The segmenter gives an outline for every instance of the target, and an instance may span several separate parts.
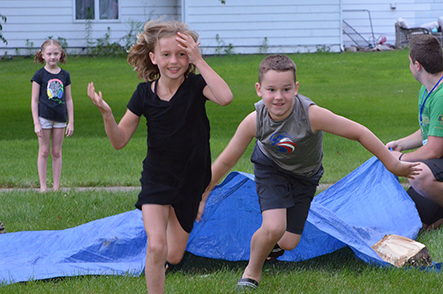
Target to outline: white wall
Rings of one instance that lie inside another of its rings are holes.
[[[284,53],[305,52],[313,52],[326,49],[333,51],[340,51],[340,33],[341,29],[340,16],[340,0],[306,0],[290,1],[286,0],[260,1],[238,0],[226,0],[226,4],[221,4],[219,0],[184,0],[184,18],[190,28],[200,33],[201,46],[206,54],[212,54],[218,49],[222,51],[226,49],[219,46],[232,44],[234,53],[257,53],[265,51],[265,43],[268,46],[266,52],[271,53],[280,52]],[[218,33],[220,39],[218,43],[216,39]]]
[[[341,35],[342,26],[341,17],[360,33],[369,42],[374,43],[382,36],[387,36],[387,43],[395,44],[395,32],[394,25],[399,17],[405,18],[411,27],[436,20],[443,15],[443,0],[373,0],[369,1],[349,0],[226,0],[226,4],[221,4],[220,0],[120,0],[120,20],[92,21],[91,42],[104,37],[107,32],[107,27],[111,28],[111,42],[116,42],[130,31],[129,20],[144,22],[149,19],[156,19],[164,15],[168,18],[181,20],[182,16],[191,28],[199,33],[204,54],[213,54],[218,50],[223,53],[230,48],[221,46],[233,45],[232,53],[272,53],[313,52],[320,50],[340,51],[340,42],[349,47],[354,43],[345,35]],[[0,57],[6,52],[10,55],[16,54],[15,48],[19,48],[19,54],[28,54],[29,47],[39,47],[44,40],[51,36],[56,39],[61,37],[66,39],[69,47],[86,47],[86,22],[74,20],[74,0],[0,0],[0,14],[7,16],[7,22],[2,24],[3,28],[1,32],[8,41],[7,45],[0,42]],[[372,32],[369,17],[368,10],[372,21]],[[395,2],[395,9],[390,8]],[[218,33],[219,41],[215,40]]]
[[[3,28],[2,33],[9,43],[7,45],[0,41],[0,55],[13,55],[17,53],[15,48],[19,48],[19,54],[29,54],[29,47],[39,47],[50,36],[55,39],[61,37],[67,39],[68,47],[83,47],[87,46],[86,33],[86,22],[82,20],[75,20],[74,0],[0,0],[0,14],[7,16],[7,22],[2,24]],[[116,42],[130,31],[130,19],[144,22],[149,19],[156,19],[164,15],[170,18],[180,19],[180,1],[174,0],[119,0],[120,20],[92,20],[90,41],[95,41],[99,38],[104,38],[110,26],[110,43]]]

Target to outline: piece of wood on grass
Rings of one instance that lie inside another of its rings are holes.
[[[383,260],[397,267],[410,266],[430,266],[432,263],[432,259],[425,245],[409,238],[397,235],[385,235],[383,238],[371,247]]]

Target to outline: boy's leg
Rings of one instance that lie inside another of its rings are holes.
[[[47,178],[47,162],[49,154],[50,144],[50,139],[52,130],[50,129],[43,129],[42,132],[43,136],[38,138],[39,142],[38,161],[37,160],[38,168],[38,172],[40,184],[40,191],[44,193],[47,189],[46,176]]]
[[[53,190],[55,191],[59,189],[60,185],[60,181],[62,165],[62,146],[64,138],[65,128],[53,128],[52,131],[52,141],[51,154],[52,158],[53,180]]]
[[[301,234],[297,234],[286,231],[283,236],[278,242],[278,245],[284,250],[288,250],[286,251],[292,250],[297,246],[301,238]]]
[[[142,207],[143,220],[148,239],[148,243],[146,255],[145,276],[148,293],[152,294],[159,293],[164,293],[165,287],[165,265],[168,253],[167,232],[168,221],[170,212],[170,206],[150,204],[144,204]]]
[[[435,166],[432,166],[432,169],[440,169],[441,172],[441,165],[440,167],[437,165],[442,163],[437,160],[427,160],[425,164],[421,162],[419,166],[422,170],[419,176],[418,174],[415,179],[409,179],[409,181],[414,190],[425,197],[443,207],[443,181],[439,181],[442,179],[437,179],[435,173],[427,164],[434,164],[432,163],[435,162]],[[438,174],[442,177],[442,173]]]
[[[262,268],[265,261],[275,245],[282,237],[286,230],[286,209],[270,209],[262,212],[263,219],[262,226],[253,234],[251,241],[251,250],[249,262],[242,277],[252,279],[258,282],[261,280]]]

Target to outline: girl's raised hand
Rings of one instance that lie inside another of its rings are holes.
[[[187,54],[189,59],[189,63],[191,63],[195,65],[195,62],[202,58],[199,48],[200,42],[196,43],[193,38],[189,35],[188,35],[178,32],[177,35],[176,40],[178,43],[180,48],[184,50]]]
[[[88,88],[87,92],[89,97],[92,101],[99,109],[102,113],[103,114],[107,113],[111,113],[112,111],[108,104],[103,100],[101,91],[97,94],[95,90],[95,88],[93,82],[92,82],[88,84]]]

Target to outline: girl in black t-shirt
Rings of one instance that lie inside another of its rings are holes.
[[[71,92],[71,82],[69,73],[58,66],[59,61],[65,65],[67,57],[59,42],[50,38],[41,45],[41,50],[36,51],[34,61],[37,63],[45,64],[45,66],[37,71],[31,80],[32,84],[32,98],[31,107],[35,130],[39,140],[38,165],[38,171],[40,183],[40,191],[44,193],[47,189],[46,177],[47,169],[47,160],[50,152],[52,156],[53,180],[53,191],[59,190],[62,164],[62,145],[65,133],[67,137],[72,136],[74,129],[74,125],[73,104]]]
[[[148,129],[148,153],[143,163],[143,170],[141,180],[142,188],[135,206],[142,210],[144,225],[148,238],[145,272],[148,293],[163,293],[165,286],[165,262],[176,264],[182,259],[190,233],[197,216],[202,195],[211,178],[211,162],[209,142],[209,123],[205,109],[205,103],[208,99],[220,105],[228,105],[232,100],[232,94],[228,85],[204,60],[200,53],[197,33],[189,30],[182,22],[146,22],[143,33],[129,52],[128,61],[137,71],[139,78],[145,79],[145,83],[139,84],[127,106],[128,109],[118,125],[113,117],[112,110],[102,98],[102,92],[96,93],[93,83],[88,84],[88,95],[101,112],[105,123],[105,129],[113,147],[119,150],[126,145],[138,126],[141,115],[145,116]],[[195,67],[201,74],[193,74]]]

